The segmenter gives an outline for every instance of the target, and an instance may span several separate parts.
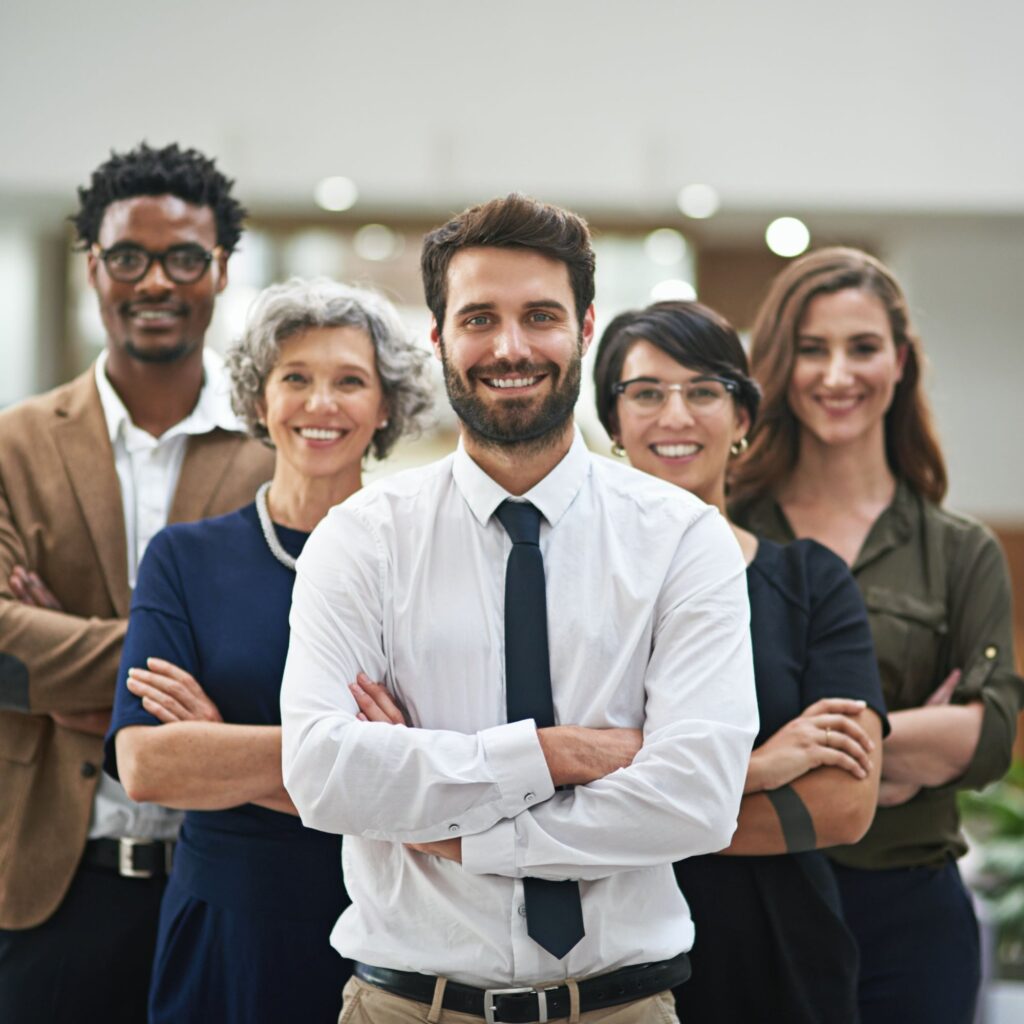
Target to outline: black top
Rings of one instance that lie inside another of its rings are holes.
[[[703,856],[676,863],[676,876],[692,911],[696,930],[691,981],[676,991],[682,1018],[688,1022],[745,1020],[793,1024],[828,1021],[832,1024],[856,1021],[857,952],[853,939],[841,921],[838,894],[825,858],[819,851],[792,855],[758,856]],[[882,717],[883,733],[889,730],[864,602],[845,562],[815,541],[800,540],[783,547],[761,539],[756,557],[747,570],[755,680],[761,725],[756,747],[816,701],[827,696],[863,699]]]

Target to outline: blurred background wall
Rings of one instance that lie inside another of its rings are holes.
[[[765,227],[778,216],[798,216],[809,229],[811,246],[841,242],[864,246],[892,264],[905,286],[932,365],[928,381],[951,468],[950,503],[1010,530],[1024,527],[1024,475],[1021,471],[1024,293],[1024,84],[1020,55],[1024,6],[1010,0],[886,0],[839,5],[813,0],[671,2],[667,0],[378,1],[256,0],[231,7],[193,0],[127,5],[110,1],[41,0],[0,9],[0,405],[67,379],[90,361],[104,339],[66,223],[78,186],[111,149],[176,140],[216,156],[251,212],[251,228],[232,264],[232,285],[219,306],[212,341],[222,347],[237,330],[255,290],[289,273],[325,273],[380,286],[394,299],[424,340],[427,321],[416,268],[421,233],[466,204],[515,189],[580,210],[595,227],[599,256],[598,319],[658,295],[697,294],[747,328],[767,281],[784,261],[765,247]],[[681,212],[679,191],[694,184],[711,186],[718,211],[701,219]],[[585,395],[579,416],[594,447],[605,443]],[[442,417],[440,432],[414,459],[450,442],[453,425]],[[336,176],[335,194],[315,200],[318,184]]]

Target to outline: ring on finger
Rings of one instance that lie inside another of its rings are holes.
[[[828,726],[825,729],[825,745],[829,747],[831,746],[830,739],[831,730]]]

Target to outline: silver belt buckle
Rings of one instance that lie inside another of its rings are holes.
[[[152,878],[154,873],[148,869],[136,869],[134,865],[133,852],[136,846],[147,845],[152,841],[127,837],[123,837],[118,840],[119,845],[118,854],[118,872],[122,877],[143,878]]]
[[[494,1016],[495,1008],[494,997],[502,995],[513,995],[531,993],[537,995],[538,1011],[538,1024],[543,1024],[548,1021],[547,1008],[547,998],[545,990],[539,990],[528,986],[522,987],[495,989],[486,989],[484,993],[484,1018],[487,1024],[501,1024]]]

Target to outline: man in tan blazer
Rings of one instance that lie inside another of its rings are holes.
[[[109,341],[97,364],[71,383],[0,413],[0,1021],[143,1021],[160,897],[179,816],[156,806],[135,804],[99,769],[132,587],[145,544],[164,524],[225,513],[251,501],[257,486],[272,475],[271,452],[237,432],[217,359],[202,346],[216,298],[227,282],[227,261],[240,236],[244,211],[231,194],[232,183],[196,151],[144,146],[106,161],[79,192],[80,210],[74,218]]]

